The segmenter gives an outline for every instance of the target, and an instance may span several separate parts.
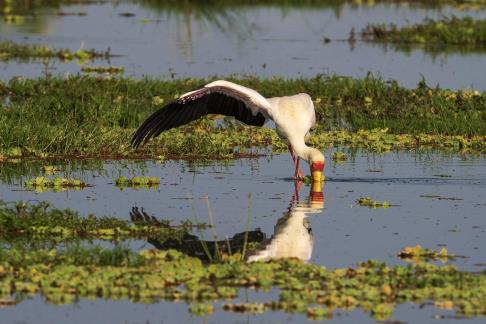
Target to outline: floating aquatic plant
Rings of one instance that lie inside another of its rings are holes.
[[[101,74],[105,73],[112,74],[123,73],[124,71],[124,67],[116,66],[105,66],[107,67],[101,66],[83,66],[81,69],[82,72],[89,73],[96,73]]]
[[[110,51],[101,52],[94,49],[89,49],[87,50],[82,48],[76,51],[72,51],[67,49],[55,49],[46,45],[32,44],[20,44],[10,41],[0,41],[0,60],[21,59],[48,58],[56,58],[67,61],[76,60],[91,60],[99,58],[106,59],[112,57]]]
[[[155,177],[139,177],[127,178],[123,176],[121,176],[115,180],[115,183],[117,187],[122,188],[131,187],[137,189],[144,188],[157,187],[161,183],[160,182],[159,178]]]
[[[245,264],[241,262],[231,262],[205,265],[199,260],[175,251],[142,250],[138,253],[118,247],[114,250],[76,246],[65,251],[44,249],[31,250],[23,249],[0,250],[0,299],[9,300],[15,296],[18,303],[39,293],[48,302],[56,304],[72,303],[81,298],[127,299],[147,303],[155,303],[161,300],[175,301],[184,300],[190,304],[189,308],[192,313],[201,315],[214,312],[213,302],[238,297],[238,288],[280,289],[278,295],[264,303],[251,304],[227,303],[222,307],[229,311],[244,311],[257,312],[273,310],[306,314],[311,318],[331,318],[334,313],[362,309],[377,319],[384,320],[391,317],[396,305],[411,302],[416,303],[433,302],[436,307],[450,307],[463,316],[481,316],[486,314],[486,274],[473,274],[461,271],[449,266],[437,266],[425,263],[391,267],[376,261],[363,262],[355,267],[330,270],[318,265],[306,263],[293,259]]]
[[[415,247],[406,247],[398,253],[398,257],[405,260],[415,262],[422,262],[430,260],[441,260],[445,262],[449,259],[454,259],[456,256],[449,254],[448,250],[444,247],[439,251],[435,251],[430,249],[424,248],[420,245],[416,245]]]
[[[386,208],[390,207],[390,204],[386,201],[381,202],[379,201],[373,200],[372,198],[368,197],[360,197],[357,201],[357,202],[360,206],[364,206],[372,208]]]
[[[48,188],[59,191],[70,188],[73,189],[81,189],[89,185],[84,182],[77,179],[68,179],[59,177],[51,178],[44,177],[40,176],[32,179],[27,180],[25,184],[27,188],[31,188],[37,191],[44,191]]]

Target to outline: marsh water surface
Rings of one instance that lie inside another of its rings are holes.
[[[21,25],[10,25],[0,20],[1,40],[46,44],[58,48],[68,48],[75,51],[81,48],[94,48],[100,51],[110,48],[112,54],[122,56],[112,58],[110,62],[60,62],[56,59],[21,63],[14,61],[0,63],[1,79],[8,80],[15,76],[30,77],[42,76],[48,73],[59,75],[79,73],[81,65],[122,66],[128,76],[149,76],[202,77],[233,74],[249,74],[264,77],[279,75],[290,77],[302,76],[306,77],[324,73],[362,77],[370,73],[387,79],[393,79],[406,86],[413,87],[424,77],[430,84],[450,88],[465,88],[486,89],[486,82],[482,67],[486,66],[486,58],[481,52],[465,52],[453,47],[429,53],[417,48],[404,53],[392,47],[362,42],[348,42],[349,32],[354,28],[357,33],[369,23],[394,23],[399,26],[420,22],[427,18],[438,19],[444,16],[470,16],[476,18],[486,18],[486,10],[461,10],[448,5],[433,9],[403,4],[364,6],[342,5],[338,6],[308,7],[249,6],[210,8],[154,5],[147,2],[136,4],[121,1],[114,4],[110,2],[45,8],[26,18]]]
[[[242,232],[255,230],[263,232],[265,239],[276,242],[275,237],[286,231],[300,235],[290,238],[298,241],[301,251],[311,257],[309,261],[331,268],[354,266],[360,261],[378,259],[391,265],[406,263],[396,255],[404,247],[418,244],[436,250],[445,247],[459,258],[446,261],[464,270],[476,272],[484,270],[485,222],[486,159],[482,157],[454,155],[426,151],[377,154],[366,152],[353,152],[349,161],[335,164],[330,158],[325,171],[327,177],[323,190],[323,202],[316,201],[310,205],[310,187],[303,185],[297,193],[295,183],[289,176],[291,161],[287,155],[221,162],[196,163],[173,161],[162,163],[151,161],[142,162],[114,161],[83,163],[75,162],[54,164],[59,170],[58,175],[81,179],[94,186],[79,190],[35,192],[27,190],[23,184],[28,179],[41,174],[42,163],[34,162],[18,165],[12,164],[3,170],[0,194],[3,201],[49,201],[57,208],[71,208],[83,214],[110,215],[128,219],[133,207],[142,208],[149,215],[176,223],[187,220],[213,224],[216,235],[223,239]],[[124,321],[132,322],[151,321],[160,322],[201,321],[186,312],[184,303],[147,305],[119,301],[94,301],[82,300],[73,305],[52,306],[37,298],[21,302],[18,306],[0,310],[1,317],[8,321],[15,319],[47,323],[68,318],[76,322],[93,321],[92,314],[106,314],[107,309]],[[207,321],[212,322],[224,321],[275,322],[301,320],[303,316],[272,312],[263,316],[230,314],[219,310]],[[394,318],[426,322],[434,316],[452,316],[450,311],[427,308],[421,309],[418,305],[406,304],[397,308]],[[160,177],[161,182],[158,187],[147,189],[117,188],[113,182],[120,174],[129,177],[144,175]],[[238,300],[248,302],[265,301],[266,296],[278,294],[278,291],[258,292],[251,289],[240,291]],[[360,206],[356,200],[366,196],[390,202],[390,208],[371,208]],[[334,321],[364,320],[360,310],[334,316]],[[214,239],[212,229],[195,230],[191,232],[202,240]],[[134,249],[151,248],[151,243],[141,240],[124,243]],[[106,320],[116,322],[116,317],[110,316]]]
[[[486,182],[486,160],[482,157],[450,155],[426,151],[417,153],[403,152],[384,154],[357,152],[348,163],[336,164],[329,159],[326,169],[326,181],[323,189],[324,205],[304,212],[313,236],[310,261],[332,268],[349,266],[371,258],[394,264],[402,262],[395,256],[403,247],[417,245],[437,249],[445,246],[452,254],[463,256],[452,262],[462,269],[473,271],[484,270],[484,247],[486,243],[484,211]],[[223,239],[245,231],[259,229],[269,238],[274,234],[274,228],[296,200],[304,203],[310,201],[310,187],[302,185],[295,200],[296,186],[290,177],[291,161],[288,155],[277,155],[270,158],[248,159],[200,164],[195,163],[171,161],[162,164],[155,161],[136,163],[125,161],[111,161],[95,164],[95,171],[76,162],[60,167],[62,176],[80,179],[93,186],[80,190],[35,192],[24,187],[25,180],[41,174],[40,166],[33,167],[28,175],[4,177],[0,190],[3,201],[50,201],[54,207],[74,209],[84,215],[90,214],[114,216],[128,220],[133,207],[142,208],[147,214],[176,223],[187,220],[214,224],[216,233]],[[148,189],[118,188],[114,183],[118,176],[134,177],[142,175],[161,178],[160,186]],[[361,197],[370,197],[376,200],[389,202],[390,208],[370,208],[358,205],[357,200]],[[212,231],[205,230],[193,233],[207,239],[212,238]]]

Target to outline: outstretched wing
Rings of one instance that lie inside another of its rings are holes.
[[[131,142],[132,146],[136,148],[146,143],[150,138],[158,136],[162,132],[188,123],[205,115],[212,114],[218,114],[235,117],[238,120],[248,125],[257,126],[261,126],[265,123],[266,119],[272,117],[270,104],[265,98],[255,91],[227,81],[220,80],[211,83],[200,89],[188,93],[180,97],[178,100],[167,105],[155,112],[143,122],[134,135]]]

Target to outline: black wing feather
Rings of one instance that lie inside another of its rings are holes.
[[[209,114],[218,114],[235,117],[238,120],[248,125],[257,126],[261,126],[265,123],[265,119],[264,115],[260,113],[253,115],[249,107],[241,100],[225,94],[217,92],[211,92],[206,88],[196,92],[194,96],[189,96],[178,100],[167,105],[155,112],[144,121],[134,134],[131,143],[133,147],[137,148],[141,145],[144,145],[150,138],[158,136],[164,131],[186,124],[203,116]]]

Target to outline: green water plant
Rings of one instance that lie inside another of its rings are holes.
[[[379,320],[389,319],[397,305],[411,302],[419,304],[432,302],[436,307],[449,307],[462,316],[482,316],[486,314],[486,273],[474,274],[460,271],[450,266],[436,266],[428,263],[390,266],[373,260],[360,263],[355,267],[330,270],[318,265],[306,263],[293,259],[245,264],[234,260],[218,264],[203,264],[199,259],[190,257],[176,251],[144,250],[137,253],[121,248],[114,250],[79,246],[67,251],[48,249],[0,250],[0,299],[11,300],[15,296],[17,303],[39,294],[48,302],[56,304],[67,304],[75,302],[81,298],[127,299],[133,302],[154,303],[164,300],[171,301],[187,301],[193,314],[207,314],[213,312],[215,300],[227,300],[223,308],[229,311],[242,311],[259,312],[275,310],[306,314],[311,318],[327,318],[336,313],[361,309]],[[233,304],[227,301],[238,297],[238,288],[265,290],[278,289],[280,294],[263,303]]]
[[[104,79],[82,76],[64,79],[52,78],[46,80],[16,79],[6,83],[0,83],[0,100],[3,106],[0,118],[0,153],[5,161],[17,158],[8,154],[11,149],[20,149],[20,158],[67,157],[71,158],[102,157],[120,158],[125,157],[151,158],[224,159],[273,152],[283,152],[286,148],[273,129],[247,127],[218,116],[209,116],[182,127],[164,132],[140,151],[134,151],[129,144],[134,131],[148,115],[181,94],[204,85],[209,79],[183,79],[179,80],[110,78]],[[381,151],[430,147],[453,151],[486,152],[486,95],[472,90],[454,91],[429,87],[423,82],[415,89],[405,89],[394,82],[390,83],[371,77],[360,79],[332,76],[319,76],[311,79],[290,79],[274,78],[266,80],[252,77],[230,78],[230,80],[258,90],[266,97],[286,95],[290,93],[307,92],[314,98],[317,116],[317,124],[310,139],[311,144],[320,148],[343,146]]]
[[[72,51],[68,49],[56,49],[49,47],[51,46],[36,44],[21,44],[10,41],[0,41],[0,60],[20,59],[23,60],[45,58],[56,58],[67,61],[76,60],[82,60],[105,59],[112,57],[112,55],[109,50],[103,52],[92,49],[85,49],[81,48],[76,51]]]
[[[399,27],[393,24],[371,24],[365,27],[361,32],[361,38],[368,41],[387,42],[400,44],[423,45],[426,49],[435,50],[442,48],[448,45],[455,45],[464,46],[469,49],[486,50],[486,19],[474,19],[470,17],[444,17],[439,20],[427,19],[423,22],[415,25]]]
[[[117,66],[83,66],[81,69],[82,72],[88,73],[92,73],[103,74],[103,73],[114,74],[123,73],[125,69],[123,68],[125,67]]]
[[[136,189],[145,188],[157,187],[161,183],[160,182],[159,178],[155,177],[139,177],[127,178],[123,176],[121,176],[115,180],[116,187],[123,188],[131,187]]]
[[[25,182],[26,187],[33,189],[37,191],[44,191],[48,188],[57,191],[61,191],[67,189],[82,189],[90,185],[82,181],[77,179],[68,179],[60,177],[49,178],[41,176],[34,178],[30,179]]]
[[[358,205],[367,207],[372,208],[385,208],[385,209],[390,207],[390,204],[386,201],[381,202],[379,201],[373,200],[372,198],[368,197],[360,197],[357,201]]]
[[[454,259],[456,256],[449,254],[448,250],[444,247],[437,251],[432,250],[427,248],[423,248],[421,245],[417,245],[413,247],[408,246],[404,248],[398,253],[398,257],[404,260],[412,262],[422,262],[430,260],[441,260],[445,262],[450,259]]]

